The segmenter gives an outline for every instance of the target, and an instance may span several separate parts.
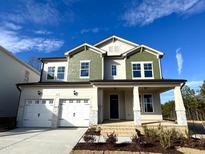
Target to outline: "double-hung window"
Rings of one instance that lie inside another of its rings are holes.
[[[147,77],[153,77],[152,72],[152,64],[150,63],[144,63],[144,75],[145,79]]]
[[[132,78],[135,79],[140,79],[153,78],[153,66],[152,62],[132,62]]]
[[[151,94],[145,94],[143,99],[144,101],[144,112],[153,112],[153,99]]]
[[[49,80],[53,80],[55,76],[55,67],[48,67],[47,79]]]
[[[57,75],[57,79],[60,80],[64,80],[65,68],[64,66],[59,66],[61,67],[58,67]]]
[[[89,78],[90,68],[90,61],[81,61],[80,64],[80,77],[83,78]]]
[[[140,63],[133,63],[132,66],[132,72],[133,78],[141,78],[141,67]]]
[[[112,66],[111,70],[112,68],[112,76],[116,76],[117,74],[117,70],[116,65],[112,65],[111,68]]]

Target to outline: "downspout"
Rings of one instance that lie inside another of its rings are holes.
[[[42,63],[41,72],[40,78],[40,82],[42,82],[42,78],[44,67],[44,62],[40,59]]]
[[[187,81],[183,82],[180,88],[182,91],[182,89],[186,83],[186,82]]]
[[[16,117],[15,122],[15,126],[16,128],[17,121],[18,111],[21,97],[21,94],[22,90],[21,89],[18,85],[17,83],[16,86],[20,93],[19,95],[17,107],[16,113],[15,117]]]

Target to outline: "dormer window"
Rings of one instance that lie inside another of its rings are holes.
[[[112,65],[111,67],[113,68],[111,68],[112,72],[112,76],[116,76],[117,74],[117,70],[116,65]]]
[[[48,67],[47,80],[54,80],[55,74],[55,67]]]
[[[132,62],[132,78],[135,79],[153,79],[153,66],[152,62]]]
[[[85,60],[87,61],[80,61],[80,78],[89,78],[90,70],[90,61]]]

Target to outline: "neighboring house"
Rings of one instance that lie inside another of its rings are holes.
[[[17,113],[18,105],[20,93],[16,86],[16,84],[20,82],[24,83],[31,82],[35,82],[39,81],[40,75],[40,73],[29,65],[23,62],[16,57],[11,53],[2,47],[0,45],[0,68],[1,72],[0,83],[0,123],[7,121],[8,123],[9,119],[13,119],[14,122],[17,115]]]
[[[163,79],[162,74],[160,61],[164,53],[144,45],[140,45],[123,39],[116,36],[112,36],[94,45],[83,44],[65,53],[64,57],[48,58],[41,58],[43,64],[40,82],[17,84],[21,90],[21,95],[17,123],[19,127],[86,127],[90,125],[102,123],[105,120],[131,120],[138,126],[145,122],[163,121],[160,102],[160,94],[169,90],[174,89],[175,99],[175,106],[178,125],[187,127],[185,110],[181,93],[181,87],[187,80],[167,79]]]

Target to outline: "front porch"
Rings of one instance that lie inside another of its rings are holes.
[[[105,84],[96,86],[98,90],[98,101],[97,124],[104,126],[110,126],[112,125],[119,126],[123,125],[139,127],[145,126],[152,127],[157,127],[160,125],[164,127],[176,128],[176,129],[180,128],[187,129],[187,123],[184,105],[181,93],[181,82],[156,82],[153,83],[147,82],[142,83],[138,82],[130,85],[126,83],[127,84],[118,83],[120,84],[111,84],[110,82]],[[163,119],[162,115],[160,98],[160,94],[167,91],[173,89],[174,89],[175,101],[175,109],[177,117],[176,121],[167,121]]]

